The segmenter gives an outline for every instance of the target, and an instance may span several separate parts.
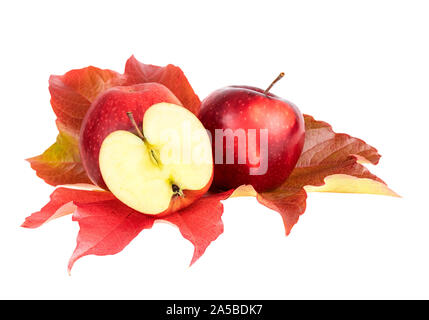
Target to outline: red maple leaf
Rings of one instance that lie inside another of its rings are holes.
[[[68,267],[69,273],[75,262],[80,258],[87,255],[111,255],[122,251],[142,230],[151,228],[156,221],[167,221],[177,226],[184,238],[188,240],[194,245],[195,249],[191,264],[198,260],[211,242],[215,240],[223,231],[223,224],[221,219],[223,212],[223,206],[220,201],[229,197],[232,191],[215,194],[207,194],[202,198],[188,207],[171,215],[159,218],[155,216],[145,215],[130,208],[115,198],[110,192],[93,190],[81,190],[59,187],[51,195],[51,200],[39,211],[34,213],[26,219],[22,226],[28,228],[36,228],[51,220],[73,213],[72,219],[79,223],[80,229],[77,239],[77,245],[70,259]]]

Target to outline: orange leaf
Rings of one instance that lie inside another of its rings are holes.
[[[51,94],[51,104],[54,111],[57,116],[57,124],[61,131],[66,131],[78,137],[82,121],[92,102],[100,93],[112,87],[124,84],[125,80],[124,76],[114,71],[106,69],[105,70],[90,66],[86,68],[80,69],[72,70],[61,76],[54,75],[49,78],[49,90]]]
[[[162,84],[172,91],[177,98],[181,101],[184,106],[196,115],[198,115],[201,102],[189,83],[182,70],[178,67],[170,64],[164,67],[155,66],[141,63],[133,56],[131,56],[126,63],[125,72],[127,79],[127,84],[135,84],[149,82],[157,82]]]

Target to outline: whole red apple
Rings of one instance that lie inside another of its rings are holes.
[[[302,151],[305,135],[304,119],[298,108],[290,102],[268,92],[272,85],[284,75],[282,73],[265,91],[258,88],[246,86],[229,86],[218,90],[209,95],[202,103],[199,117],[206,129],[212,134],[212,145],[215,163],[213,184],[216,188],[224,190],[237,187],[244,184],[252,185],[259,192],[269,191],[281,185],[288,177],[295,166]]]
[[[142,127],[143,116],[146,110],[151,106],[157,103],[165,102],[178,105],[182,105],[175,95],[164,85],[157,83],[146,83],[130,86],[120,86],[109,89],[104,92],[94,100],[83,121],[80,133],[79,144],[81,160],[86,171],[92,182],[102,188],[108,189],[102,177],[99,164],[99,155],[101,146],[105,138],[111,133],[118,130],[125,130],[134,132],[134,127],[127,115],[127,112],[131,112],[136,120],[138,127]]]

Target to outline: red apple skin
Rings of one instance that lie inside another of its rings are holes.
[[[245,184],[251,184],[257,192],[270,191],[281,185],[288,177],[294,168],[301,154],[305,137],[305,128],[303,116],[297,107],[290,102],[270,93],[265,94],[263,89],[246,86],[229,86],[218,90],[209,95],[202,103],[199,116],[206,129],[211,132],[213,152],[215,156],[215,129],[244,129],[247,135],[249,129],[256,129],[258,143],[260,138],[258,129],[267,129],[268,135],[268,168],[265,174],[259,175],[250,175],[248,170],[252,167],[259,167],[260,163],[253,165],[249,162],[248,152],[249,148],[255,148],[246,143],[246,164],[238,164],[238,140],[234,140],[234,164],[225,164],[226,142],[223,140],[223,163],[215,163],[213,186],[218,189],[227,190]],[[256,150],[261,148],[257,142]]]
[[[94,100],[84,118],[81,128],[79,142],[80,155],[84,167],[89,177],[93,183],[102,188],[108,190],[108,189],[102,177],[99,165],[99,154],[102,143],[107,136],[111,133],[118,130],[125,130],[134,132],[134,128],[127,115],[128,111],[133,113],[137,125],[141,128],[144,114],[147,109],[154,104],[164,102],[183,105],[178,99],[168,88],[161,84],[157,83],[145,83],[131,86],[122,86],[114,87],[104,92]]]
[[[198,190],[183,190],[183,196],[173,196],[170,202],[168,209],[161,213],[155,216],[159,218],[167,216],[173,213],[185,208],[189,206],[203,196],[210,188],[212,184],[214,171],[212,171],[211,177],[208,183],[202,189]]]

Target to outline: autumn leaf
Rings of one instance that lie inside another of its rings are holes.
[[[56,142],[40,155],[27,159],[37,175],[47,183],[54,186],[78,183],[91,183],[81,162],[78,145],[79,133],[83,119],[91,104],[100,93],[115,86],[137,84],[148,82],[158,82],[164,85],[174,92],[182,103],[195,114],[199,111],[200,100],[193,90],[181,69],[172,65],[160,67],[139,63],[133,56],[126,62],[125,74],[121,74],[111,70],[98,68],[91,66],[85,68],[72,70],[62,75],[52,75],[49,80],[49,89],[51,96],[51,106],[57,117],[56,123],[59,131]]]
[[[222,234],[224,229],[221,217],[223,213],[223,204],[219,201],[226,199],[231,195],[233,190],[216,194],[207,195],[197,201],[190,206],[178,212],[168,216],[163,219],[177,226],[184,238],[189,240],[194,246],[194,253],[191,261],[191,265],[197,261],[203,254],[210,243],[218,238],[219,235]]]
[[[60,131],[65,131],[76,138],[78,137],[82,121],[91,104],[100,93],[112,87],[125,84],[125,80],[124,76],[114,71],[106,69],[101,69],[92,66],[81,69],[72,70],[61,76],[54,75],[49,78],[49,89],[51,96],[51,105],[57,117],[57,125]]]
[[[51,194],[49,202],[39,211],[34,213],[25,219],[25,222],[20,226],[27,228],[36,228],[52,220],[74,212],[76,208],[76,203],[83,204],[96,202],[115,199],[112,193],[104,191],[92,190],[84,190],[59,187]]]
[[[223,211],[223,206],[220,201],[229,197],[232,191],[215,194],[208,194],[185,209],[164,217],[145,215],[130,208],[115,198],[111,192],[96,190],[87,190],[59,187],[51,195],[51,200],[39,211],[26,218],[22,226],[26,228],[36,228],[52,220],[69,214],[73,214],[72,220],[79,223],[80,229],[77,239],[77,244],[68,266],[69,273],[75,262],[80,258],[87,255],[108,255],[115,254],[123,250],[142,230],[151,228],[156,221],[166,221],[178,227],[183,237],[191,242],[195,248],[191,264],[195,263],[202,255],[210,243],[216,239],[223,231],[223,224],[221,218]]]
[[[90,181],[83,166],[82,165],[79,153],[78,142],[76,138],[67,134],[66,132],[60,132],[55,143],[42,154],[38,156],[28,159],[33,170],[35,170],[37,175],[47,183],[54,186],[64,184],[86,183],[90,183]]]
[[[282,217],[287,234],[289,234],[293,226],[298,222],[299,216],[303,214],[306,208],[306,191],[335,192],[345,192],[379,194],[397,196],[381,179],[371,173],[362,163],[370,163],[375,165],[379,162],[380,156],[375,148],[358,139],[345,134],[335,133],[327,122],[317,121],[309,115],[304,115],[306,132],[304,148],[295,168],[288,179],[279,187],[273,191],[258,193],[250,186],[240,186],[232,195],[233,197],[244,196],[255,196],[259,202],[269,208],[278,212]]]
[[[127,84],[135,84],[149,82],[157,82],[162,84],[169,88],[182,103],[184,106],[196,115],[198,115],[201,102],[189,83],[182,70],[178,67],[170,64],[164,67],[160,67],[141,63],[132,56],[127,61],[125,69],[125,74],[127,78]]]
[[[80,230],[77,239],[77,245],[68,264],[68,271],[70,272],[75,262],[80,258],[87,255],[110,255],[115,254],[121,251],[144,229],[151,228],[156,219],[151,216],[142,214],[130,208],[116,199],[103,201],[87,203],[79,203],[77,199],[77,208],[73,214],[73,221],[79,222]]]

